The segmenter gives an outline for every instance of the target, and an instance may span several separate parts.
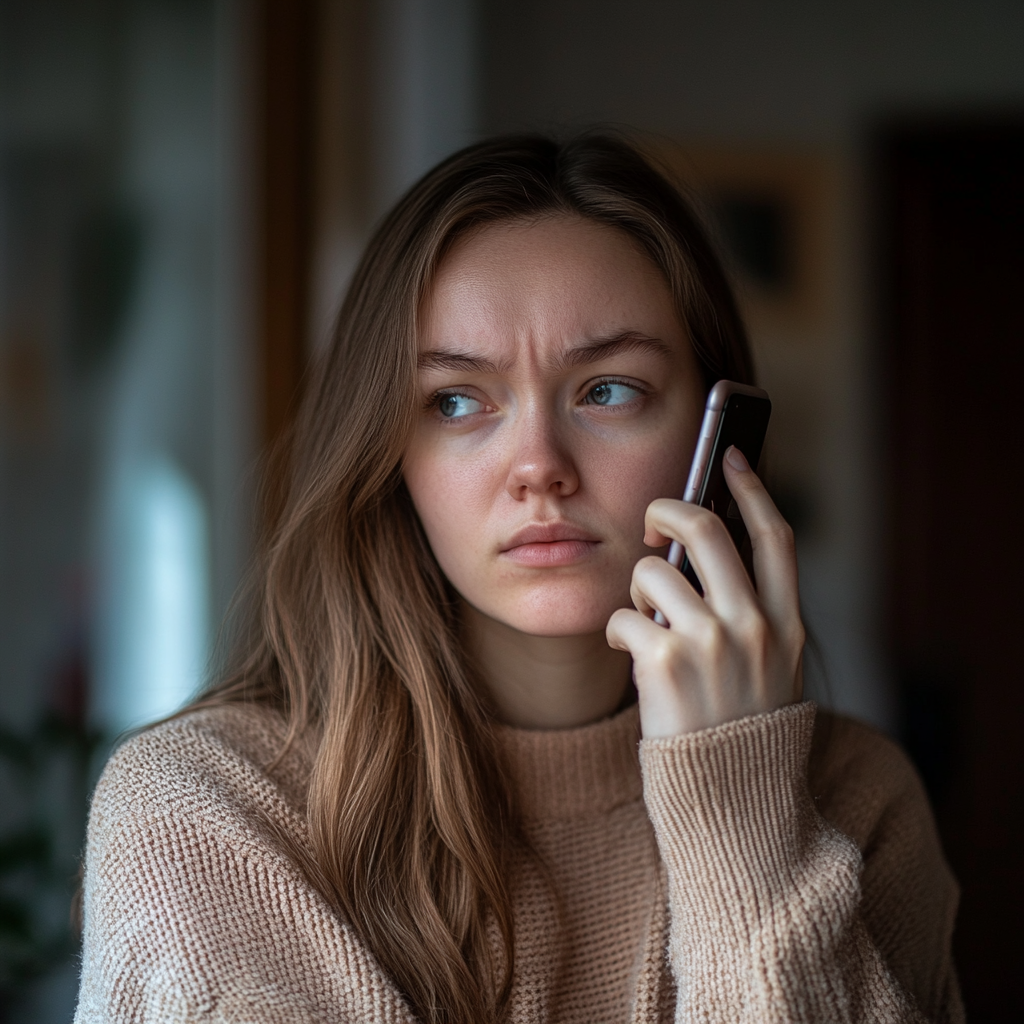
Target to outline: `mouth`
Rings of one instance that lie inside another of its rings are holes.
[[[501,556],[521,566],[536,568],[560,567],[575,564],[590,556],[600,543],[592,534],[570,523],[555,522],[528,526],[515,533],[499,552]]]

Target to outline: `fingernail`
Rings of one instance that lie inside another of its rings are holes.
[[[750,467],[742,452],[736,446],[730,446],[725,454],[725,458],[734,469],[738,471],[748,471]]]

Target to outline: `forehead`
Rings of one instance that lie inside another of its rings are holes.
[[[658,338],[680,330],[669,287],[661,273],[624,231],[570,215],[552,215],[537,219],[494,223],[483,226],[458,241],[439,266],[420,310],[419,348],[459,347],[517,349],[524,342],[547,346],[624,331],[641,331]]]

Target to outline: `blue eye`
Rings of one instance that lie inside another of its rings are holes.
[[[454,393],[440,395],[437,402],[438,409],[443,417],[450,419],[461,418],[467,415],[481,411],[484,407],[482,403],[466,395]]]
[[[639,393],[638,389],[616,382],[603,382],[593,387],[587,394],[585,403],[606,406],[614,406],[626,404],[634,399]]]

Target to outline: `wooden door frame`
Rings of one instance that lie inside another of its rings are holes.
[[[280,439],[294,415],[307,358],[314,205],[316,98],[316,44],[318,9],[317,0],[260,0],[258,65],[259,183],[259,300],[258,315],[262,377],[262,444],[268,448]]]

